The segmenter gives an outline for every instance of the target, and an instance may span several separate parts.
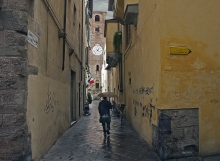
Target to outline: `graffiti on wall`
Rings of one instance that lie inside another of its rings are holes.
[[[141,116],[143,117],[147,117],[149,120],[150,123],[152,119],[152,112],[154,108],[155,110],[155,106],[153,104],[153,99],[150,99],[150,101],[149,105],[146,105],[144,104],[140,101],[136,99],[133,99],[134,111],[134,115],[137,116],[137,111],[138,109],[142,109],[142,110]],[[143,87],[143,86],[139,88],[135,89],[133,89],[133,93],[135,94],[142,95],[146,96],[145,95],[149,96],[149,95],[153,94],[154,86],[154,85],[151,87]],[[156,101],[158,101],[157,97],[155,100]]]
[[[144,105],[146,106],[143,106],[142,115],[142,117],[148,117],[150,122],[151,122],[152,114],[152,109],[148,106]]]
[[[47,114],[51,111],[52,113],[54,111],[54,107],[57,106],[59,106],[59,102],[55,99],[56,97],[55,98],[55,93],[50,91],[50,82],[48,86],[47,96],[46,105],[44,109],[44,110]]]
[[[136,94],[145,95],[149,95],[153,93],[153,86],[151,87],[142,87],[135,89],[133,89],[133,93]]]
[[[219,100],[213,99],[209,101],[213,104],[217,104],[219,102],[217,101]]]
[[[203,94],[203,92],[202,88],[198,87],[199,88],[195,87],[197,88],[193,88],[189,90],[177,91],[172,92],[173,97],[175,98],[188,99],[197,100],[201,98]]]
[[[152,111],[155,110],[155,107],[152,102],[153,102],[152,98],[150,101],[150,103],[147,107],[146,105],[144,106],[143,107],[142,113],[142,117],[146,117],[149,118],[149,122],[151,123],[152,119]]]
[[[135,99],[133,99],[133,105],[135,106],[134,109],[134,114],[136,117],[137,113],[137,107],[143,108],[142,109],[142,117],[146,117],[148,118],[150,123],[151,123],[152,117],[152,112],[155,108],[155,106],[153,104],[153,99],[150,100],[150,104],[148,105],[143,105],[142,102],[139,101]],[[156,101],[158,101],[157,97],[155,100]]]

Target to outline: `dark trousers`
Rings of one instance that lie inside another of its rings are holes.
[[[102,122],[103,132],[106,132],[110,130],[110,122],[106,123],[108,122]]]

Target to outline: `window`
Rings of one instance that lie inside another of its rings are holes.
[[[113,11],[114,9],[114,0],[109,0],[108,5],[108,11]]]
[[[95,16],[95,21],[100,21],[100,16],[98,15]]]
[[[95,31],[98,32],[99,32],[99,26],[97,26],[99,25],[95,26]]]
[[[99,71],[99,65],[96,66],[96,71]]]
[[[96,83],[96,88],[99,88],[99,83]]]
[[[73,21],[73,25],[75,25],[76,21],[76,16],[77,10],[75,4],[74,5],[74,10]]]
[[[128,73],[129,82],[127,83],[131,84],[131,72]]]
[[[92,18],[93,6],[93,0],[88,0],[88,9],[90,18]]]
[[[127,44],[125,44],[127,48],[130,42],[130,26],[128,25],[124,26],[126,27],[126,39],[125,43]]]

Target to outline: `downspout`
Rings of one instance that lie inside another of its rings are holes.
[[[124,76],[124,80],[123,78],[124,84],[123,82],[124,95],[124,103],[127,107],[126,96],[126,89],[125,85],[126,87],[125,83],[125,54],[124,57],[124,61],[122,61],[124,68],[123,70],[124,70],[123,74]],[[123,63],[123,62],[124,62],[124,63]]]
[[[82,14],[82,18],[81,25],[82,23],[81,32],[81,50],[80,48],[81,52],[81,82],[83,80],[82,76],[83,78],[83,58],[84,54],[83,56],[84,50],[83,51],[84,47],[84,40],[83,42],[84,38],[83,40],[84,36],[83,32],[84,26],[83,19],[84,15],[83,12],[84,14],[83,5],[84,1],[82,0],[82,10],[81,8],[82,12],[81,10]]]
[[[82,41],[81,46],[81,81],[84,80],[83,85],[83,87],[86,87],[85,86],[85,78],[84,69],[83,71],[84,62],[85,61],[82,61],[86,59],[83,59],[83,55],[84,57],[86,56],[82,54],[84,53],[85,55],[84,50],[84,33],[83,35],[84,27],[84,20],[83,22],[84,14],[84,7],[83,7],[85,4],[84,5],[84,0],[82,0],[82,7],[81,11],[82,9],[82,26],[81,30],[83,31],[81,31],[82,35],[81,33],[82,38],[81,43]],[[84,110],[85,96],[85,89],[86,88],[83,88],[83,108]]]
[[[64,15],[63,30],[64,35],[63,38],[63,55],[62,66],[62,70],[64,70],[65,62],[65,50],[66,52],[65,48],[66,34],[66,8],[67,0],[64,0]]]

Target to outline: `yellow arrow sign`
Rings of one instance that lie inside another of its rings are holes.
[[[170,54],[173,55],[186,55],[190,53],[192,51],[186,47],[179,47],[173,46],[171,47],[170,48]]]

